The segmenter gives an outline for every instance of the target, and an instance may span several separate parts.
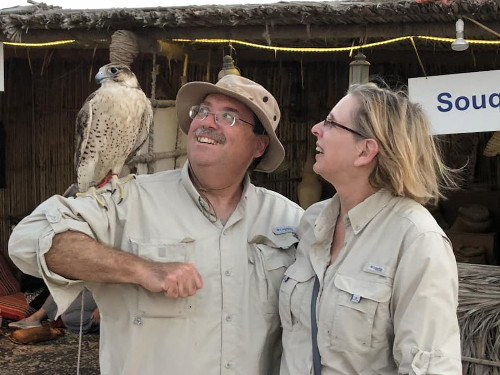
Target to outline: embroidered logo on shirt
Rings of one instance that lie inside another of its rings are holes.
[[[384,271],[384,267],[373,265],[368,265],[368,269],[374,271],[378,273],[383,273]]]
[[[287,233],[295,233],[295,227],[287,226],[283,227],[277,227],[273,228],[273,232],[275,235],[279,235]]]
[[[361,301],[362,297],[360,295],[354,294],[353,294],[351,298],[351,302],[355,303],[359,303]]]
[[[380,264],[366,263],[363,268],[363,271],[383,277],[392,278],[393,276],[393,270],[390,265],[384,264]]]

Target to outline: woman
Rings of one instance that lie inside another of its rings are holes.
[[[300,226],[301,237],[296,262],[286,271],[280,292],[280,312],[283,328],[283,350],[281,374],[319,374],[313,368],[311,328],[311,301],[317,322],[317,346],[322,374],[424,374],[461,375],[460,334],[456,315],[458,288],[457,268],[450,241],[423,205],[437,202],[442,196],[442,187],[456,187],[453,178],[454,172],[443,165],[430,132],[430,125],[421,108],[408,100],[405,94],[378,87],[371,83],[352,86],[324,120],[313,126],[312,131],[317,138],[314,171],[334,186],[337,192],[333,198],[313,205],[305,213]],[[312,300],[315,277],[319,280],[317,296]]]

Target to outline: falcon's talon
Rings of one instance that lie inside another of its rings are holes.
[[[98,190],[93,186],[86,192],[82,193],[78,193],[77,192],[76,197],[93,197],[99,205],[107,210],[107,206],[105,202],[97,195],[101,192],[102,192],[102,188]]]
[[[98,195],[100,195],[107,192],[107,189],[103,187],[98,189],[97,188],[96,193]]]
[[[96,193],[94,197],[98,204],[102,207],[107,210],[108,209],[106,203],[100,199],[97,195]]]
[[[116,181],[116,186],[120,193],[119,197],[120,197],[118,204],[120,204],[124,199],[126,195],[125,191],[125,187],[126,183],[127,183],[133,179],[136,179],[136,176],[134,174],[130,174],[128,175],[117,182]]]

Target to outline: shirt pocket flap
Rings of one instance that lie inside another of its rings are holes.
[[[255,244],[262,254],[264,263],[265,270],[275,270],[284,267],[289,267],[293,263],[294,259],[294,252],[286,251],[280,248],[270,247],[266,245],[262,244]]]
[[[299,282],[304,282],[309,280],[315,276],[315,272],[311,265],[307,261],[303,261],[299,258],[295,263],[288,268],[285,272],[284,280],[287,280],[288,277]]]
[[[337,288],[346,292],[354,296],[357,296],[378,302],[387,302],[391,298],[392,288],[390,285],[384,283],[376,282],[372,280],[363,280],[344,275],[338,274],[335,278],[334,284]]]
[[[176,243],[171,243],[167,240],[141,242],[132,240],[132,247],[138,256],[151,260],[161,262],[189,262],[192,255],[193,245],[193,240],[186,240]]]
[[[263,244],[274,248],[287,249],[296,244],[298,240],[295,234],[291,232],[289,233],[285,233],[276,235],[272,233],[267,235],[265,234],[260,234],[253,237],[251,239],[249,242],[251,244]]]
[[[258,249],[262,255],[266,270],[274,270],[283,267],[289,267],[295,259],[295,250],[289,249],[299,241],[292,232],[279,235],[259,235],[254,237],[250,243]],[[249,259],[251,263],[254,263],[254,254],[249,255]]]

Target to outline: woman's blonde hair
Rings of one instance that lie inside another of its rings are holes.
[[[354,117],[357,130],[367,137],[375,139],[379,146],[376,165],[369,178],[370,185],[376,188],[385,188],[397,196],[408,197],[422,204],[436,204],[440,198],[444,198],[443,192],[444,188],[458,188],[458,171],[448,168],[443,162],[439,148],[432,135],[429,120],[420,105],[409,101],[407,94],[403,91],[396,91],[386,88],[382,88],[373,83],[358,85],[352,85],[347,93],[358,98],[361,104],[358,112]]]

